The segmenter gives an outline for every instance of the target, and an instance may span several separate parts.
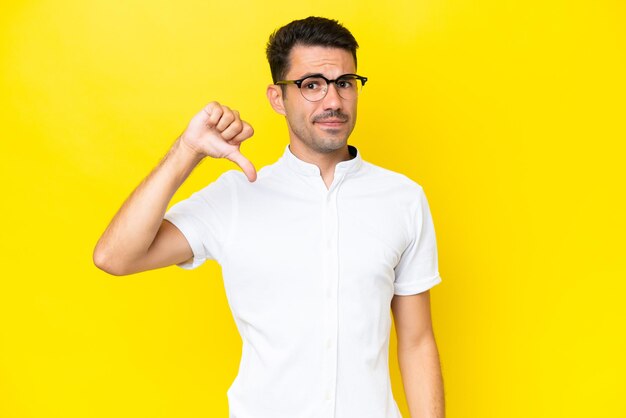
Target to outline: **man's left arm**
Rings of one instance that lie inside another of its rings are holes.
[[[428,290],[421,293],[412,295],[394,295],[391,304],[397,336],[397,351],[402,380],[411,418],[445,418],[445,407],[442,376],[438,351],[433,333],[430,306],[430,292]]]

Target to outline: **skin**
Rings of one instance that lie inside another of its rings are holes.
[[[443,380],[438,351],[433,331],[430,304],[430,290],[414,295],[395,295],[392,300],[391,305],[397,337],[397,354],[405,395],[410,413],[410,417],[445,418],[445,404]]]
[[[253,135],[253,128],[240,118],[238,112],[216,102],[211,102],[192,118],[183,134],[177,139],[167,154],[159,164],[133,192],[117,212],[96,245],[93,255],[94,264],[99,268],[113,275],[126,275],[181,263],[192,259],[193,253],[184,235],[173,225],[163,219],[168,205],[172,197],[196,166],[206,157],[229,159],[240,166],[250,181],[256,180],[256,170],[250,161],[240,153],[241,143]]]
[[[287,85],[284,94],[281,86],[271,85],[267,87],[267,97],[274,110],[286,118],[290,141],[290,151],[300,159],[318,166],[325,184],[328,188],[332,183],[336,164],[351,158],[348,150],[347,141],[355,126],[357,113],[357,100],[346,100],[340,96],[332,83],[325,97],[318,102],[310,102],[303,97],[296,85]],[[318,73],[329,79],[334,79],[344,74],[356,73],[355,63],[351,53],[342,49],[313,46],[296,46],[290,52],[290,67],[285,79],[291,80]]]
[[[239,165],[251,183],[256,180],[256,171],[253,164],[241,153],[240,145],[254,134],[252,127],[241,119],[238,112],[216,102],[211,102],[191,119],[187,127],[160,163],[142,182],[122,205],[100,238],[94,250],[93,259],[97,267],[113,275],[126,275],[190,261],[194,255],[183,234],[163,218],[171,198],[193,170],[203,159],[226,158]],[[324,183],[330,188],[337,163],[350,159],[347,142],[356,122],[357,101],[342,99],[332,84],[325,98],[317,102],[310,102],[303,98],[295,85],[287,86],[284,96],[280,86],[270,85],[267,89],[267,97],[274,110],[286,118],[291,152],[301,160],[317,165]],[[444,418],[444,395],[438,353],[432,329],[430,310],[430,293],[427,291],[416,295],[394,296],[391,303],[398,340],[398,356],[405,393],[412,418]],[[343,74],[357,72],[352,56],[348,51],[333,48],[296,46],[290,53],[291,66],[285,79],[297,79],[311,73],[320,73],[329,79],[334,79]]]

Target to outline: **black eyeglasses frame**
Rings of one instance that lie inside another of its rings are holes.
[[[274,83],[277,85],[283,85],[294,84],[301,90],[302,85],[303,81],[309,78],[320,78],[326,81],[327,85],[330,85],[332,82],[337,88],[337,82],[347,77],[351,77],[353,79],[361,81],[361,86],[362,88],[369,79],[366,77],[351,73],[347,73],[342,75],[335,79],[327,79],[324,75],[320,74],[311,74],[296,80],[281,80]],[[323,96],[322,98],[316,101],[322,100]],[[327,93],[324,95],[324,98]]]

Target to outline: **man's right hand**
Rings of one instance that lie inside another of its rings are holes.
[[[172,224],[164,220],[164,214],[172,197],[194,168],[204,157],[227,158],[240,166],[250,181],[255,181],[257,176],[254,166],[240,152],[240,144],[254,133],[252,127],[240,119],[238,112],[212,101],[202,111],[192,118],[186,129],[160,163],[133,192],[118,211],[98,242],[94,251],[93,259],[96,266],[112,275],[124,275],[181,263],[192,259],[194,253],[184,235]]]
[[[256,170],[252,163],[240,153],[240,147],[241,143],[252,136],[254,132],[252,126],[240,119],[239,112],[217,102],[211,102],[192,118],[186,129],[180,137],[181,145],[186,147],[200,158],[208,156],[215,158],[225,158],[231,160],[240,167],[251,182],[255,181],[257,176]]]

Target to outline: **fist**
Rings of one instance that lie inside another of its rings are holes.
[[[181,137],[182,144],[201,157],[224,158],[228,159],[238,164],[250,181],[254,181],[256,177],[256,170],[250,161],[240,153],[241,143],[252,136],[254,132],[252,127],[240,118],[239,112],[217,102],[211,102],[192,118]]]

